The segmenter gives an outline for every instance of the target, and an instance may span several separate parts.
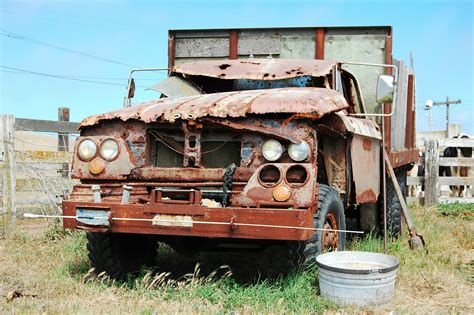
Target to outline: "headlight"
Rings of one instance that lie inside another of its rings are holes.
[[[262,153],[265,159],[269,161],[274,161],[278,160],[281,156],[283,152],[283,147],[278,141],[274,140],[268,140],[263,144],[262,149]]]
[[[119,152],[119,148],[118,144],[115,140],[111,139],[106,139],[108,140],[103,141],[100,147],[100,153],[101,157],[108,161],[114,160],[117,156]]]
[[[97,146],[94,141],[93,141],[89,139],[85,139],[79,144],[78,149],[78,155],[81,159],[85,161],[89,161],[93,159],[96,155],[97,151]]]
[[[294,161],[299,162],[306,160],[309,157],[310,149],[309,145],[304,141],[299,142],[301,143],[295,144],[291,144],[288,149],[288,153],[289,155]]]

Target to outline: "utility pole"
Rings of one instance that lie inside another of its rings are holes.
[[[446,138],[449,138],[449,105],[452,104],[460,104],[462,103],[460,99],[459,99],[455,101],[450,101],[448,95],[445,102],[434,102],[433,101],[432,106],[439,106],[443,105],[446,106]]]

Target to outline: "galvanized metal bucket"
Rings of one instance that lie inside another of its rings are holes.
[[[322,254],[316,258],[319,274],[319,282],[321,295],[343,305],[348,305],[348,304],[361,306],[383,304],[390,302],[392,300],[395,284],[396,274],[399,264],[399,260],[395,257],[383,254],[367,252],[349,251],[341,251]]]

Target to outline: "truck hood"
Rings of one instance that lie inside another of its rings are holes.
[[[236,118],[254,114],[299,114],[312,119],[318,119],[327,114],[341,110],[349,107],[344,97],[337,91],[324,88],[283,88],[279,89],[254,90],[208,94],[202,95],[169,99],[165,98],[146,102],[115,111],[86,118],[80,123],[80,128],[97,124],[104,120],[119,119],[125,121],[132,119],[140,120],[146,123],[160,121],[173,122],[178,119],[189,120],[206,117],[225,118],[232,117]]]

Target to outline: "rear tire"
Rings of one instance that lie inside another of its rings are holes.
[[[87,238],[88,242],[87,246],[89,259],[97,274],[105,272],[112,278],[118,280],[125,280],[128,273],[139,271],[142,266],[152,266],[156,257],[158,246],[158,242],[148,235],[134,234],[98,233],[87,232]]]
[[[294,250],[298,266],[300,264],[311,266],[316,264],[316,256],[327,251],[333,251],[344,250],[346,241],[346,232],[336,232],[316,230],[312,238],[305,241],[296,242]],[[319,184],[319,194],[318,211],[313,215],[314,229],[323,229],[346,230],[344,208],[339,193],[333,188],[323,184]]]
[[[387,174],[387,233],[388,237],[393,238],[397,238],[401,235],[402,231],[402,208],[396,192],[392,182],[389,176]],[[403,197],[406,203],[407,188],[406,181],[406,171],[404,168],[395,170],[394,169],[396,178],[402,192]],[[379,210],[379,229],[383,237],[384,224],[383,207],[383,196],[382,194]]]

